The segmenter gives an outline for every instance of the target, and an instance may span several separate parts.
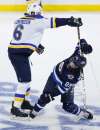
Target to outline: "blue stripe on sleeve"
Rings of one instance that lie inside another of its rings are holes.
[[[55,81],[59,86],[58,88],[61,93],[63,93],[67,90],[62,86],[62,82],[57,75],[55,71],[55,69],[54,67],[53,74],[53,78]]]

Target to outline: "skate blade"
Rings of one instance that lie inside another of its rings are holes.
[[[81,117],[76,117],[75,119],[76,121],[85,120],[85,118]]]
[[[23,113],[29,114],[30,112],[30,110],[25,109],[21,111],[25,112]]]
[[[30,121],[33,120],[29,117],[31,116],[25,117],[20,117],[13,115],[11,115],[10,118],[11,120],[24,121]]]
[[[88,121],[90,120],[84,117],[80,117],[76,116],[74,120],[74,121],[78,122],[83,121]]]

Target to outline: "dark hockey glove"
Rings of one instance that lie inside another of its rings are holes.
[[[93,50],[91,45],[87,43],[85,39],[81,39],[80,42],[81,47],[81,51],[85,54],[93,53],[92,52]]]
[[[36,47],[36,51],[39,55],[43,53],[44,51],[44,45],[43,47],[40,43],[37,49]]]
[[[74,18],[72,15],[72,17],[67,19],[67,24],[72,27],[79,27],[83,25],[81,18]]]

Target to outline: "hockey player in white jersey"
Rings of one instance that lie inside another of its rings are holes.
[[[29,62],[29,58],[33,52],[37,52],[38,54],[42,54],[44,50],[44,48],[42,44],[41,46],[41,41],[43,34],[44,30],[48,28],[54,28],[67,25],[73,27],[77,27],[82,26],[82,23],[81,18],[76,18],[72,17],[68,18],[52,18],[54,17],[49,18],[45,18],[41,13],[42,9],[40,5],[36,3],[28,6],[27,11],[24,15],[24,16],[16,20],[14,24],[15,26],[12,39],[8,47],[8,55],[11,62],[13,66],[17,76],[18,81],[18,85],[14,98],[12,105],[13,103],[11,110],[11,114],[17,116],[22,117],[26,117],[29,115],[25,113],[20,109],[25,108],[32,109],[32,107],[30,103],[27,99],[27,96],[29,96],[30,90],[31,75],[31,71]]]

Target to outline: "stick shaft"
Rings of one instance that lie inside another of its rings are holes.
[[[82,85],[83,93],[83,99],[82,97],[83,103],[83,107],[86,109],[87,108],[86,103],[86,92],[85,87],[84,76],[84,72],[82,68],[80,75],[81,74]],[[80,36],[80,29],[81,28],[77,27],[78,41],[80,54],[81,55],[83,56],[83,54],[81,50]]]

